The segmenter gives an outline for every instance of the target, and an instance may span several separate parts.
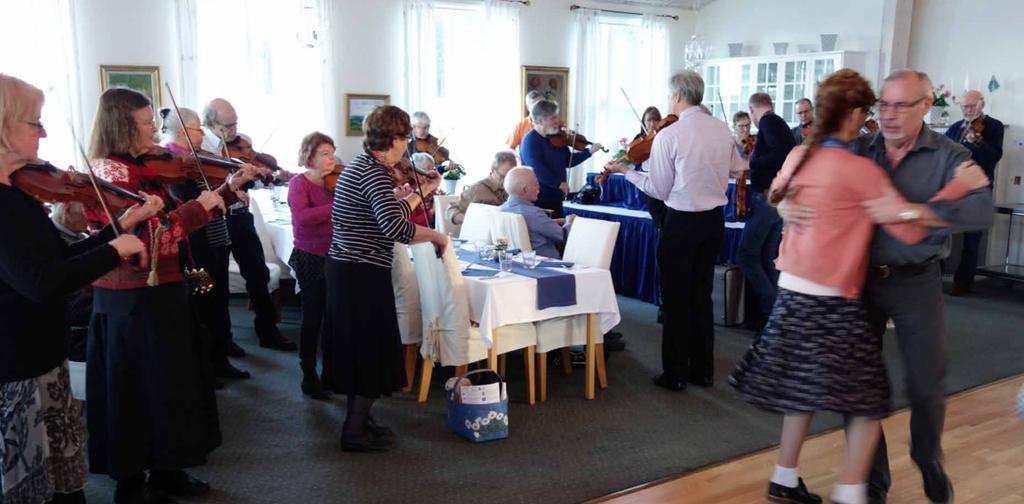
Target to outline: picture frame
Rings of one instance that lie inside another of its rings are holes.
[[[345,93],[345,124],[346,136],[363,136],[362,124],[365,117],[376,107],[390,104],[390,95],[366,94]]]
[[[138,91],[147,96],[151,101],[155,109],[162,107],[162,99],[160,73],[160,66],[111,65],[100,65],[101,92],[114,87],[123,87]]]
[[[546,99],[554,101],[559,105],[559,115],[563,123],[567,120],[569,105],[568,100],[569,68],[561,67],[522,65],[521,70],[521,95],[519,99],[523,100],[529,91],[536,90],[544,94]],[[526,115],[531,111],[526,110]]]

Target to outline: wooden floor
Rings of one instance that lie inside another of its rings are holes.
[[[946,469],[953,481],[957,504],[979,503],[992,504],[1024,503],[1024,421],[1016,415],[1017,394],[1024,382],[1022,375],[964,392],[949,399],[943,442],[946,456]],[[701,503],[732,504],[765,502],[764,494],[777,454],[777,449],[770,449],[666,481],[629,490],[607,497],[601,501],[617,504],[660,503]],[[922,492],[920,474],[909,457],[909,412],[904,410],[883,421],[889,445],[893,484],[887,501],[891,504],[928,502]],[[801,458],[801,475],[811,490],[827,500],[835,480],[843,447],[842,430],[816,436],[805,443]]]

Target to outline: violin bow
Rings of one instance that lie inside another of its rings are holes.
[[[190,150],[190,152],[202,178],[206,190],[210,190],[214,189],[210,185],[195,146],[188,135],[188,131],[186,127],[173,93],[168,82],[165,81],[165,86],[167,90],[176,114],[180,127],[181,127]]]
[[[86,169],[85,173],[89,179],[93,188],[96,193],[101,206],[113,230],[115,237],[119,237],[123,232],[118,220],[114,218],[110,205],[107,200],[106,197],[100,189],[85,150],[76,133],[73,122],[69,114],[67,118],[71,135],[76,145],[78,153],[81,157]]]
[[[634,115],[640,123],[645,136],[649,134],[642,118],[638,113],[637,110],[631,101],[626,92],[622,86],[620,86],[620,90],[625,98]]]

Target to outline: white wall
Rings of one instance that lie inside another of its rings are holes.
[[[957,94],[963,90],[965,75],[969,76],[971,87],[982,90],[987,100],[986,112],[1010,126],[1005,133],[1003,158],[997,169],[995,198],[997,202],[1024,202],[1024,186],[1011,184],[1013,176],[1024,176],[1024,94],[1024,68],[1020,64],[1019,48],[1024,46],[1024,33],[1020,30],[1024,17],[1024,3],[1014,0],[917,0],[914,7],[910,45],[909,64],[913,68],[928,72],[935,82],[953,86]],[[1006,220],[1000,215],[994,228],[989,257],[990,262],[1002,262],[1006,249]],[[1019,228],[1015,234],[1015,254],[1018,263],[1024,262]],[[987,91],[987,83],[994,74],[1002,87],[992,94]],[[960,113],[957,107],[952,107],[953,119],[960,119]],[[997,41],[987,44],[976,43],[981,33],[984,40]]]
[[[820,51],[820,34],[833,33],[838,34],[836,49],[862,52],[866,53],[866,78],[873,82],[878,82],[882,39],[884,0],[792,0],[769,2],[761,0],[718,0],[698,11],[695,29],[712,44],[712,58],[728,57],[728,43],[744,43],[744,56],[765,56],[774,54],[773,42],[789,42],[788,53]]]

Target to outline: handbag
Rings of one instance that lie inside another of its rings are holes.
[[[489,369],[482,369],[469,372],[451,379],[446,383],[448,415],[447,424],[452,431],[469,441],[480,442],[507,438],[509,430],[508,401],[505,381],[499,374]],[[473,384],[472,375],[479,384]]]

